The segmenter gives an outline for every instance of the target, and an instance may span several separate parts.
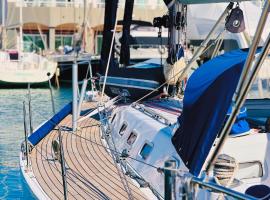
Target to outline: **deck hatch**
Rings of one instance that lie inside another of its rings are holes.
[[[130,146],[131,145],[136,141],[137,137],[137,133],[134,131],[132,131],[129,136],[127,140],[127,142]]]
[[[111,123],[113,123],[116,117],[116,113],[115,113],[112,118],[111,121]]]
[[[143,146],[140,152],[140,156],[145,160],[148,158],[153,149],[154,145],[154,144],[150,142],[146,142]]]
[[[251,161],[253,162],[249,162],[239,163],[239,167],[238,171],[236,175],[236,178],[240,180],[247,179],[249,179],[263,177],[263,170],[262,163],[259,161]]]
[[[121,127],[119,131],[119,135],[121,135],[122,136],[127,128],[127,126],[128,126],[126,122],[124,122]]]

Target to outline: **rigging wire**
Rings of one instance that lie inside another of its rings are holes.
[[[184,68],[178,72],[173,76],[169,79],[156,88],[154,89],[150,92],[137,100],[130,105],[135,104],[139,102],[149,96],[155,92],[156,92],[160,89],[167,84],[177,76],[183,72],[184,72],[187,67]],[[210,45],[208,45],[201,54],[201,55],[203,54],[212,46],[218,41],[225,31],[225,28],[216,38]]]
[[[101,146],[108,150],[109,150],[113,153],[115,153],[119,155],[121,155],[123,154],[119,152],[103,145],[86,138],[83,137],[75,133],[71,130],[65,129],[65,125],[61,125],[61,126],[50,119],[48,119],[42,114],[39,111],[35,110],[35,114],[36,113],[41,117],[52,125],[54,125],[57,129],[53,129],[55,130],[59,129],[59,130],[63,131],[67,133],[72,133],[72,134],[92,143],[98,145],[96,146]],[[131,156],[127,155],[126,158],[129,158],[136,161],[151,167],[157,169],[157,170],[161,169],[161,168],[150,164],[137,159]],[[95,126],[101,126],[101,124],[95,124]],[[89,128],[87,127],[82,127],[85,128]],[[32,147],[34,148],[37,146]]]
[[[108,69],[109,71],[111,57],[114,44],[115,35],[117,26],[118,16],[118,8],[116,12],[116,16],[115,23],[113,32],[110,48],[109,57],[108,57],[106,69],[104,79],[102,90],[100,102],[101,102],[102,105],[103,101],[103,100],[105,89],[108,73]]]

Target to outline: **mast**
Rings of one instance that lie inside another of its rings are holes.
[[[18,51],[21,52],[23,51],[23,14],[22,12],[23,0],[20,1],[19,14],[19,44]]]
[[[115,51],[113,47],[111,52],[111,44],[113,36],[113,32],[115,25],[116,21],[117,13],[118,0],[106,0],[105,3],[105,10],[104,23],[103,38],[101,54],[101,64],[100,71],[101,73],[105,73],[108,61],[110,65],[114,63],[114,53]],[[110,56],[110,59],[107,58],[109,58]]]
[[[1,44],[2,42],[1,46],[2,44],[1,48],[4,49],[6,48],[5,42],[6,34],[6,12],[7,4],[6,0],[2,0],[2,20],[1,25],[2,23],[1,27],[2,25],[1,29],[2,27],[1,33],[2,31],[1,36],[2,36],[1,41],[2,39]]]
[[[123,24],[123,29],[121,45],[120,58],[120,64],[124,64],[122,65],[127,66],[130,64],[130,47],[129,49],[130,40],[129,42],[130,36],[130,28],[132,21],[132,17],[134,4],[134,0],[126,0],[125,5],[124,17]]]

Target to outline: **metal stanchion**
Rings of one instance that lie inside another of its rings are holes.
[[[24,124],[24,128],[25,144],[25,149],[26,157],[27,165],[26,165],[28,169],[29,164],[29,160],[28,155],[29,151],[28,150],[28,138],[27,140],[28,135],[27,130],[26,115],[26,111],[25,102],[23,102],[23,112]]]
[[[67,200],[67,187],[66,172],[65,161],[63,147],[62,142],[61,129],[60,126],[58,130],[58,134],[60,149],[60,155],[61,171],[62,178],[63,188],[64,196],[64,200]]]
[[[53,96],[52,86],[50,78],[48,81],[49,85],[50,93],[51,101],[53,114],[57,113],[55,111],[55,106]],[[46,74],[49,76],[50,76],[50,73]]]
[[[72,82],[73,94],[72,111],[72,128],[73,132],[75,132],[77,128],[77,122],[78,110],[77,112],[78,106],[78,65],[76,61],[76,59],[72,67]]]
[[[31,93],[30,88],[31,90],[30,85],[30,83],[28,83],[28,100],[29,114],[29,120],[30,130],[30,134],[34,133],[33,132],[32,120],[32,116],[31,101]]]
[[[176,174],[174,170],[170,170],[172,169],[176,169],[176,161],[174,160],[169,160],[165,162],[164,172],[165,184],[164,194],[165,200],[175,200],[176,198],[175,184]]]
[[[81,90],[81,91],[78,107],[78,118],[80,116],[81,108],[84,98],[86,92],[86,88],[88,83],[88,81],[89,80],[85,79],[84,78]]]

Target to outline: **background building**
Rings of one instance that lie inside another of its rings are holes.
[[[25,51],[37,51],[42,50],[54,52],[61,46],[67,45],[72,46],[74,33],[79,32],[85,18],[86,24],[84,42],[84,47],[87,52],[95,53],[97,51],[100,41],[97,36],[101,32],[104,19],[104,4],[105,0],[8,0],[7,29],[7,48],[16,48],[17,44],[17,38],[19,33],[20,21],[20,13],[22,13],[23,41],[23,46]],[[133,19],[152,22],[153,17],[162,15],[166,13],[166,9],[162,0],[135,0],[134,14]],[[120,0],[118,16],[118,20],[123,20],[124,0]]]

